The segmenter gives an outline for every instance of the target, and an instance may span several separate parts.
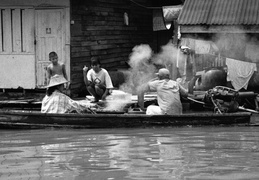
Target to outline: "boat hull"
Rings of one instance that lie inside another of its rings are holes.
[[[47,127],[61,128],[126,128],[140,127],[169,126],[189,126],[222,125],[249,124],[250,122],[251,113],[246,112],[236,113],[219,114],[209,113],[193,113],[178,115],[157,115],[133,114],[51,114],[29,111],[2,111],[0,114],[0,128],[49,128]]]

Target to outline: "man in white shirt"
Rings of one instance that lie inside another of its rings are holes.
[[[98,58],[93,57],[92,59],[91,57],[91,67],[92,67],[88,72],[88,67],[85,66],[83,69],[84,82],[85,82],[88,92],[95,98],[93,102],[97,102],[100,100],[105,100],[106,96],[109,94],[109,90],[113,88],[113,85],[110,76],[107,71],[103,68],[101,68],[101,66],[100,62]]]
[[[177,114],[182,114],[182,105],[180,99],[180,95],[187,96],[188,94],[187,90],[184,89],[178,82],[174,81],[169,78],[170,74],[170,72],[165,68],[161,68],[157,74],[157,78],[154,79],[148,82],[148,87],[150,91],[156,91],[157,93],[158,106],[154,105],[151,105],[147,107],[146,114],[151,115],[161,115],[166,114],[170,115]]]

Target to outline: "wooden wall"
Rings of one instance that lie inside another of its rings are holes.
[[[109,71],[126,67],[126,63],[133,47],[140,44],[149,44],[152,48],[153,44],[152,17],[152,9],[146,7],[152,6],[148,0],[135,0],[134,3],[129,0],[73,0],[71,3],[71,86],[72,94],[77,93],[84,88],[82,72],[82,69],[84,65],[90,66],[90,58],[93,56],[99,56],[102,66]],[[129,19],[129,24],[128,26],[124,24],[124,15],[125,11],[128,15]]]

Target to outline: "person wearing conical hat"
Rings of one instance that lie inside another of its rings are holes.
[[[41,112],[44,113],[68,113],[76,111],[78,113],[87,112],[91,112],[93,111],[89,108],[94,107],[94,106],[90,104],[84,104],[81,102],[73,100],[69,97],[63,93],[64,89],[64,84],[68,82],[62,75],[56,75],[52,76],[50,80],[49,84],[47,87],[46,95],[43,99],[42,101]]]

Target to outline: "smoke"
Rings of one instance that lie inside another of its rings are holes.
[[[237,29],[233,29],[233,32],[240,32],[238,33],[221,33],[215,34],[213,38],[212,36],[212,41],[216,44],[220,51],[222,55],[222,56],[244,61],[253,62],[258,62],[259,58],[259,54],[258,50],[259,46],[258,38],[252,34],[248,34],[241,29],[235,28]]]
[[[132,50],[132,52],[129,57],[129,64],[131,68],[129,69],[129,73],[127,73],[126,83],[125,83],[119,88],[122,90],[128,90],[126,91],[132,94],[138,94],[142,92],[143,92],[146,87],[148,81],[153,78],[155,70],[155,66],[151,63],[151,57],[153,56],[153,52],[149,45],[145,44],[135,46]]]
[[[131,53],[129,56],[129,61],[128,63],[130,66],[129,70],[123,72],[125,76],[125,83],[120,86],[120,91],[113,91],[112,95],[109,96],[109,100],[105,110],[122,110],[127,104],[131,103],[131,98],[130,94],[139,95],[146,91],[148,82],[155,77],[155,74],[159,68],[164,67],[168,68],[170,70],[172,64],[176,64],[176,54],[177,50],[171,42],[169,43],[161,47],[161,51],[157,54],[154,54],[150,46],[146,44],[137,45],[133,48]]]
[[[215,43],[220,50],[220,51],[223,55],[223,56],[236,59],[240,59],[241,60],[245,58],[244,56],[246,48],[246,44],[250,41],[249,40],[246,34],[241,33],[233,34],[227,33],[229,34],[216,34],[214,38],[215,38]]]
[[[245,56],[247,58],[253,62],[257,63],[259,60],[259,53],[258,48],[259,50],[259,44],[257,40],[258,39],[253,38],[250,42],[246,43],[246,47]]]
[[[177,58],[177,49],[170,41],[169,43],[161,47],[161,51],[159,53],[155,54],[153,52],[150,46],[146,44],[143,44],[135,46],[132,50],[132,52],[129,57],[129,64],[131,68],[130,69],[128,74],[127,72],[127,77],[126,82],[120,88],[121,90],[134,94],[139,94],[145,90],[147,86],[147,82],[151,80],[154,76],[155,72],[160,68],[165,67],[171,70],[171,68],[172,64],[176,64]]]
[[[165,67],[170,70],[171,70],[171,66],[176,64],[177,60],[177,48],[173,45],[171,41],[170,40],[167,44],[161,47],[161,51],[158,54],[154,55],[153,60],[152,58],[153,63],[159,66]]]
[[[107,101],[106,108],[105,106],[104,110],[111,111],[123,111],[125,106],[126,106],[131,103],[131,94],[123,92],[124,91],[117,90],[113,90],[111,94],[112,95],[109,95],[107,99],[108,99]]]
[[[129,58],[129,64],[133,70],[137,69],[135,70],[144,69],[140,66],[142,65],[147,65],[149,60],[152,56],[153,54],[152,50],[149,45],[145,44],[140,44],[142,45],[138,45],[133,48]]]

